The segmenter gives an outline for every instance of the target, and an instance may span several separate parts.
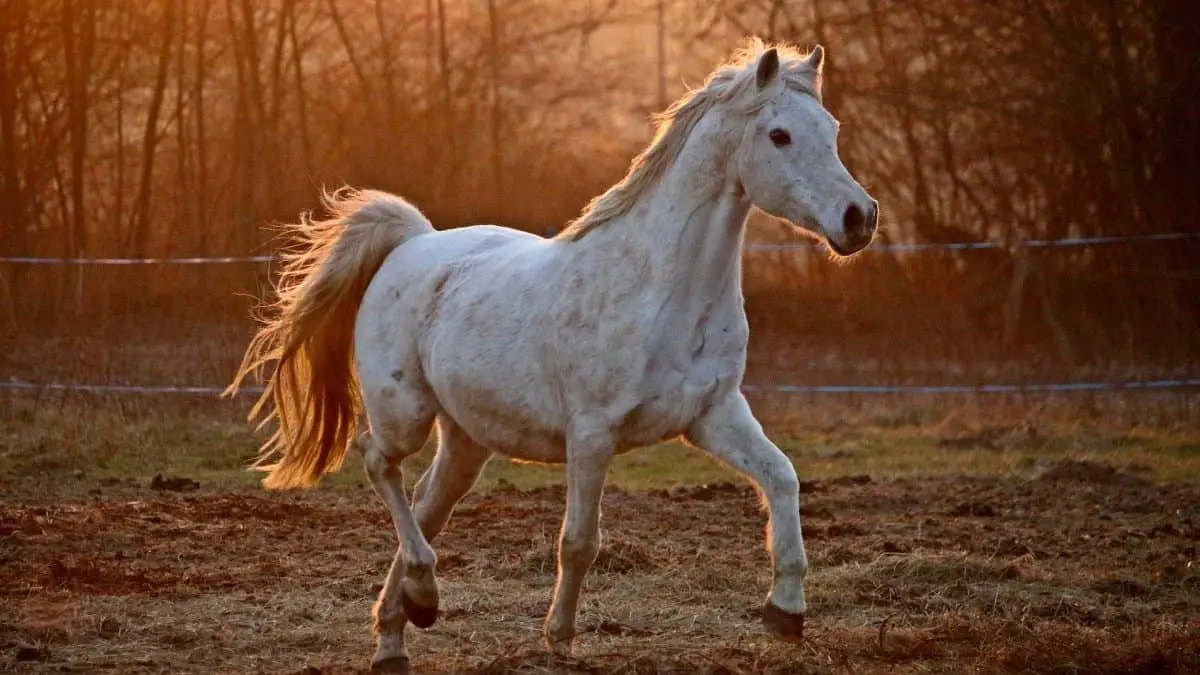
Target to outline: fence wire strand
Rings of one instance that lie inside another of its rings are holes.
[[[1030,248],[1062,248],[1129,243],[1173,241],[1200,238],[1200,232],[1172,232],[1166,233],[1041,239],[1007,242],[990,241],[930,243],[896,243],[878,242],[865,249],[863,253],[891,251],[912,252],[942,250],[992,250]],[[120,257],[76,258],[17,256],[0,257],[0,263],[32,265],[142,265],[165,264],[192,265],[215,264],[264,263],[282,260],[279,256],[271,255],[251,256],[124,258]],[[745,245],[746,251],[824,250],[825,244],[813,241],[797,243],[772,243],[752,242]]]
[[[1200,387],[1200,377],[1192,378],[1105,382],[1101,381],[1018,384],[935,385],[742,385],[742,391],[749,394],[1006,394],[1140,391],[1186,389]],[[119,385],[72,383],[37,383],[11,380],[0,382],[0,390],[32,390],[102,394],[180,394],[217,396],[226,391],[224,387],[209,386],[137,385]],[[261,394],[264,388],[251,386],[238,389],[241,394]]]
[[[1155,391],[1200,388],[1200,377],[1183,378],[1109,382],[1097,381],[1020,384],[995,383],[939,385],[758,385],[748,384],[741,386],[744,392],[750,394],[1031,394],[1119,391]],[[987,241],[935,243],[877,243],[865,250],[916,252],[938,250],[966,251],[1034,248],[1061,248],[1130,243],[1173,241],[1200,238],[1200,232],[1172,232],[1168,233],[1039,239],[1014,242]],[[282,259],[275,255],[250,256],[118,258],[55,258],[20,256],[0,257],[0,263],[31,265],[208,265],[276,262]],[[200,386],[91,384],[85,383],[35,383],[13,379],[0,382],[0,390],[79,392],[99,394],[178,394],[216,396],[225,391],[224,387]],[[799,243],[750,243],[745,246],[748,251],[820,250],[826,246],[816,241]],[[240,390],[244,394],[261,394],[262,387],[247,387]]]

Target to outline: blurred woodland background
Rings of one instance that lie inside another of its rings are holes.
[[[652,133],[647,117],[702,80],[746,35],[827,47],[826,104],[842,122],[841,157],[883,206],[882,242],[1004,241],[1011,247],[981,251],[869,251],[845,266],[818,250],[749,251],[744,262],[753,336],[750,382],[918,382],[1194,374],[1200,347],[1200,239],[1023,250],[1026,239],[1200,231],[1200,19],[1189,0],[287,0],[1,0],[0,5],[0,256],[105,257],[262,255],[274,250],[269,225],[317,207],[319,191],[346,183],[398,192],[413,200],[441,229],[487,221],[549,235],[622,174]],[[179,384],[224,384],[250,333],[249,309],[271,270],[266,264],[138,266],[0,264],[0,378],[144,381],[135,370],[146,350],[115,365],[113,345],[159,345],[211,365],[206,381]],[[749,237],[758,243],[795,241],[784,225],[757,214]]]

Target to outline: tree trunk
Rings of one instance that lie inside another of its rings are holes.
[[[361,86],[364,100],[370,108],[373,100],[373,88],[359,56],[354,48],[354,44],[349,35],[343,19],[334,0],[328,0],[330,15],[351,64],[352,69]]]
[[[487,0],[489,23],[489,50],[491,72],[490,85],[490,104],[491,160],[493,191],[493,208],[498,208],[504,195],[502,133],[502,116],[503,110],[500,85],[501,79],[501,29],[495,0]]]
[[[17,131],[19,108],[17,87],[21,79],[19,55],[25,50],[24,39],[25,33],[20,29],[24,7],[24,0],[15,0],[9,8],[10,14],[0,14],[0,255],[25,255],[25,236],[27,225],[17,148]]]
[[[73,0],[64,0],[62,19],[67,87],[68,124],[70,143],[70,218],[65,254],[69,257],[81,257],[86,250],[88,237],[85,200],[85,163],[87,152],[89,89],[95,42],[96,0],[82,0],[82,8]],[[76,313],[82,308],[83,266],[76,266],[74,273],[75,300],[74,305]]]
[[[175,109],[174,113],[176,133],[176,172],[175,217],[171,227],[182,230],[186,242],[189,246],[196,230],[196,226],[189,196],[193,189],[190,178],[190,151],[188,113],[186,103],[187,81],[186,54],[189,32],[190,0],[180,0],[180,23],[177,37],[178,41],[177,56],[175,60]],[[169,232],[167,239],[169,243],[178,242],[175,232]]]
[[[259,179],[257,168],[260,131],[256,114],[258,55],[254,24],[256,18],[252,8],[247,1],[228,0],[228,15],[234,55],[237,89],[233,143],[234,170],[232,178],[235,195],[234,212],[234,241],[238,252],[247,252],[251,249],[258,216],[256,194],[256,186]],[[246,25],[239,26],[239,13],[241,22]]]
[[[387,133],[391,133],[393,126],[398,118],[399,109],[395,87],[396,82],[395,65],[396,59],[393,47],[393,38],[387,26],[384,10],[385,2],[381,0],[375,0],[374,4],[376,25],[380,40],[383,87],[384,97],[382,121],[387,129]]]
[[[143,257],[146,253],[150,237],[149,226],[153,172],[159,135],[158,122],[164,100],[173,43],[174,25],[178,0],[167,0],[162,22],[161,42],[157,62],[155,82],[143,136],[141,171],[134,211],[134,222],[126,248],[136,257]]]
[[[314,158],[308,118],[307,101],[302,64],[303,54],[297,33],[296,18],[293,4],[288,27],[290,44],[293,56],[292,62],[300,138],[302,151],[307,175],[312,175],[314,171],[313,162]]]
[[[283,106],[285,89],[284,82],[284,58],[285,48],[288,44],[288,29],[289,17],[294,13],[296,0],[283,0],[275,24],[274,42],[270,66],[270,101],[265,113],[261,120],[265,135],[263,165],[266,183],[269,187],[265,193],[266,209],[269,217],[273,217],[280,212],[280,200],[285,191],[283,174],[284,143],[282,138]]]
[[[210,0],[201,0],[195,40],[196,44],[192,103],[195,117],[195,151],[194,210],[200,237],[200,255],[208,255],[209,230],[211,226],[209,212],[210,188],[208,176],[207,135],[205,115],[205,89],[207,80],[206,53],[208,19],[210,14]]]
[[[443,180],[435,181],[436,190],[440,191],[446,186],[453,184],[457,177],[457,169],[459,164],[457,135],[455,130],[452,86],[449,67],[449,51],[446,20],[445,4],[444,0],[437,0],[438,32],[438,55],[441,101],[439,117],[440,124],[436,131],[445,142],[448,150],[446,164],[446,174]],[[435,199],[450,196],[443,193],[435,196]]]
[[[665,0],[657,0],[656,7],[656,40],[657,74],[657,108],[659,112],[665,110],[668,104],[667,98],[666,75],[666,51],[665,47],[666,37]]]
[[[18,56],[25,51],[24,31],[19,29],[26,16],[25,0],[13,0],[8,7],[8,13],[0,14],[0,255],[25,255],[28,212],[26,201],[27,190],[23,189],[17,150],[17,128],[19,111],[18,86],[22,79]],[[0,311],[10,324],[15,322],[16,308],[22,297],[20,281],[22,276],[13,265],[3,266],[0,282],[4,296],[0,300]]]

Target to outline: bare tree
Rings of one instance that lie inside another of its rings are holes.
[[[494,198],[497,202],[504,193],[503,176],[503,152],[502,148],[503,102],[501,96],[502,68],[501,61],[502,44],[500,19],[495,0],[487,0],[489,35],[489,55],[491,75],[489,96],[491,100],[490,121],[490,137],[492,176]]]
[[[89,90],[95,46],[96,10],[95,0],[62,0],[62,37],[64,46],[70,152],[70,226],[64,239],[67,256],[79,256],[87,247],[87,226],[85,196],[85,163],[88,146],[88,120]]]
[[[172,47],[174,43],[175,20],[178,0],[165,0],[165,8],[163,13],[155,80],[143,135],[140,179],[133,215],[133,220],[126,246],[133,256],[140,257],[146,253],[149,236],[150,206],[157,146],[160,137],[159,118],[164,101],[171,62]]]

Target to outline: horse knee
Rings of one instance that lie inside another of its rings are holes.
[[[798,475],[792,463],[786,459],[780,463],[771,480],[771,487],[778,493],[785,496],[798,496],[800,487]]]
[[[770,501],[777,499],[795,498],[799,496],[800,484],[797,472],[791,461],[781,451],[777,450],[765,458],[759,468],[751,478],[760,490],[760,496]]]

